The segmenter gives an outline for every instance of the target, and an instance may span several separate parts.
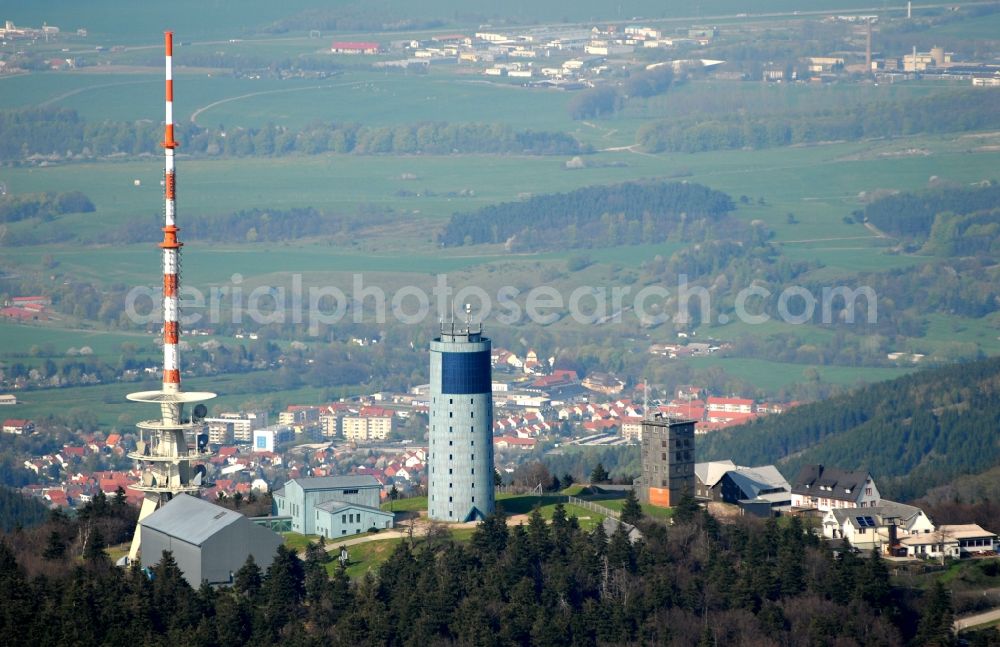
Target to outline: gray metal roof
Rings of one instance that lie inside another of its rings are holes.
[[[790,493],[791,488],[787,481],[777,468],[772,465],[765,465],[754,467],[738,467],[729,473],[730,477],[738,475],[757,483],[759,490],[769,490],[782,489]]]
[[[866,508],[839,508],[831,510],[832,514],[838,525],[848,522],[857,528],[863,527],[858,521],[858,517],[871,517],[876,520],[880,526],[887,525],[889,519],[897,519],[902,527],[907,528],[922,514],[922,510],[914,506],[887,500],[881,500],[878,506]]]
[[[797,494],[823,497],[847,501],[855,501],[870,476],[869,472],[860,470],[856,471],[849,471],[834,467],[828,467],[818,464],[803,466],[796,478],[792,489],[793,493]]]
[[[386,515],[393,516],[393,513],[385,511],[372,507],[359,504],[333,500],[320,503],[315,505],[314,508],[330,513],[334,513],[344,509],[358,509]]]
[[[292,481],[298,484],[304,491],[343,488],[366,487],[382,487],[377,479],[370,475],[346,475],[344,476],[312,477],[293,479]]]
[[[236,512],[186,494],[179,494],[165,505],[140,522],[142,526],[155,530],[196,546],[200,546],[204,541],[222,529],[244,517],[242,514]]]
[[[732,460],[727,459],[722,461],[714,461],[699,463],[695,463],[695,473],[697,478],[704,484],[709,487],[714,487],[727,471],[737,468]]]

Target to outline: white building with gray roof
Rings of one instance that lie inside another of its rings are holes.
[[[141,563],[145,568],[160,563],[164,551],[170,551],[187,581],[196,589],[204,582],[211,584],[228,584],[232,582],[233,574],[243,566],[248,556],[252,555],[258,566],[265,569],[270,565],[283,538],[270,530],[254,523],[244,515],[186,494],[179,494],[163,506],[139,522],[141,537]]]
[[[318,534],[331,538],[354,534],[374,529],[392,528],[394,514],[379,510],[381,485],[377,479],[369,475],[348,475],[342,476],[300,478],[287,481],[282,488],[273,493],[273,506],[272,511],[275,516],[291,516],[291,531],[307,535]]]

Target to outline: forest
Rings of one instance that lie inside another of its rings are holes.
[[[0,194],[0,223],[14,222],[30,218],[37,217],[44,221],[50,221],[57,215],[69,213],[89,213],[95,211],[95,206],[87,196],[79,191],[61,193],[49,192],[32,194],[10,195]]]
[[[708,434],[699,439],[698,460],[732,459],[740,465],[777,464],[785,474],[794,474],[803,464],[822,463],[849,469],[867,469],[873,474],[885,498],[910,501],[962,475],[980,473],[1000,463],[1000,444],[984,441],[984,434],[1000,427],[1000,357],[918,372],[895,380],[870,385],[824,401],[799,406],[782,415],[760,418],[749,424]]]
[[[609,537],[600,525],[588,532],[559,505],[548,525],[536,509],[525,525],[509,526],[502,513],[481,521],[468,542],[455,541],[444,526],[435,526],[427,536],[401,542],[376,573],[353,582],[322,545],[309,544],[302,559],[283,545],[265,570],[250,559],[235,575],[233,587],[191,589],[169,552],[149,572],[113,567],[102,549],[104,534],[135,520],[114,498],[90,507],[78,520],[57,516],[41,527],[9,533],[0,544],[0,593],[5,601],[0,628],[10,644],[276,645],[596,645],[621,644],[702,645],[948,645],[953,611],[947,590],[939,584],[926,591],[893,587],[887,564],[875,553],[865,560],[847,550],[831,551],[795,517],[785,524],[744,518],[722,525],[688,500],[679,504],[672,526],[638,519],[643,537],[632,543],[623,525]]]
[[[995,181],[983,186],[966,187],[962,186],[944,186],[920,192],[903,192],[878,198],[865,206],[863,213],[864,219],[883,231],[897,236],[922,240],[928,238],[935,226],[935,220],[938,215],[946,212],[955,215],[964,215],[995,209],[1000,202],[1000,186]],[[938,230],[938,240],[947,232]]]
[[[699,240],[708,234],[709,225],[718,226],[735,207],[728,195],[696,183],[695,182],[629,182],[617,185],[585,187],[571,192],[535,196],[522,201],[486,206],[474,212],[454,214],[439,237],[441,245],[454,246],[490,243],[507,243],[514,249],[534,250],[608,246],[660,242],[670,239]]]
[[[985,89],[942,92],[925,97],[896,101],[875,101],[847,107],[805,112],[766,113],[738,112],[707,119],[703,115],[646,124],[637,132],[637,142],[648,152],[694,152],[747,148],[756,149],[833,141],[847,141],[928,133],[962,132],[1000,128],[1000,113],[995,108],[1000,97],[1000,90]]]
[[[393,127],[377,127],[354,124],[314,123],[298,130],[269,124],[260,128],[204,128],[189,122],[177,124],[177,138],[185,154],[240,157],[327,153],[380,154],[436,154],[469,153],[546,155],[574,155],[589,152],[589,148],[566,133],[518,130],[504,124],[427,122]],[[134,155],[159,153],[162,126],[150,121],[126,122],[107,121],[97,122],[86,121],[74,110],[63,108],[29,108],[20,110],[0,111],[0,162],[19,162],[36,155],[42,156],[94,158],[117,154]]]

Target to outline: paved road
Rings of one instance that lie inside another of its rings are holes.
[[[1000,620],[1000,607],[990,611],[956,619],[953,625],[956,632],[969,628],[995,621]]]

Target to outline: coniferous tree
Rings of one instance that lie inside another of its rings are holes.
[[[609,474],[602,463],[599,462],[594,468],[590,475],[590,479],[592,483],[598,484],[607,482],[610,478]]]
[[[244,565],[239,569],[235,575],[234,585],[236,590],[244,596],[252,600],[256,598],[260,591],[263,579],[261,570],[254,560],[253,555],[248,555]]]
[[[918,626],[918,630],[915,643],[929,647],[949,647],[955,644],[953,629],[953,613],[950,593],[938,579],[928,594],[928,599]]]
[[[49,534],[46,547],[42,555],[43,559],[50,561],[58,560],[63,558],[65,554],[67,546],[62,534],[57,530],[53,529]]]
[[[635,525],[641,521],[644,515],[634,489],[627,490],[625,499],[622,507],[621,520],[627,524]]]

